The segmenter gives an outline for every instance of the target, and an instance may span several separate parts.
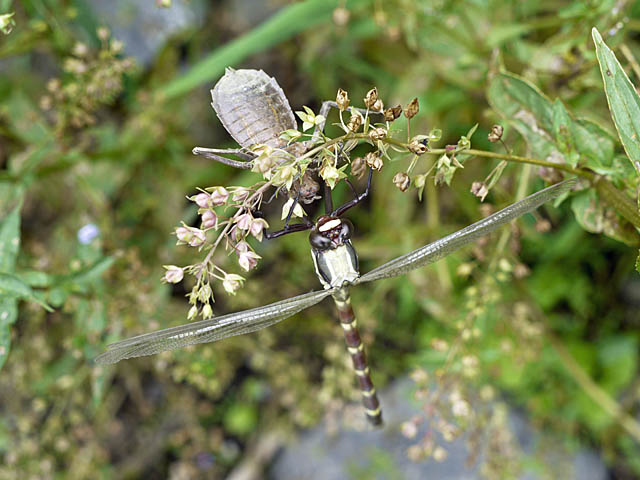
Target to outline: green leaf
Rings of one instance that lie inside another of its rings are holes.
[[[593,27],[592,35],[596,48],[596,54],[599,64],[604,84],[605,92],[613,120],[626,153],[640,175],[640,97],[614,54],[604,42],[597,29]]]
[[[0,272],[0,299],[5,298],[14,298],[32,301],[39,304],[48,311],[53,311],[53,309],[37,296],[28,284],[21,280],[18,276],[8,273]]]
[[[609,132],[595,122],[584,119],[575,119],[559,99],[552,102],[534,86],[525,80],[514,75],[504,72],[494,76],[489,86],[487,94],[492,107],[496,110],[519,131],[527,142],[534,156],[543,159],[564,157],[565,162],[575,168],[579,161],[586,166],[601,174],[610,175],[621,170],[613,167],[615,141]]]
[[[18,204],[0,223],[0,271],[12,273],[15,269],[16,260],[20,244],[20,218],[21,198],[19,195]],[[17,299],[13,298],[0,296],[0,370],[6,361],[10,350],[11,332],[11,327],[16,321],[18,312],[17,303]]]
[[[640,250],[638,256],[636,260],[635,267],[637,272],[640,273]]]
[[[115,258],[108,256],[100,259],[88,267],[71,274],[58,276],[55,283],[60,284],[69,284],[82,286],[98,278],[115,262]]]

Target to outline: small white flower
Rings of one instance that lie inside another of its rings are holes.
[[[243,241],[236,244],[236,253],[238,256],[238,262],[241,267],[246,271],[253,269],[257,265],[258,261],[261,257],[259,255],[252,251],[248,243]]]
[[[202,317],[205,319],[209,318],[213,316],[213,311],[211,305],[208,303],[204,305],[204,306],[201,313]]]
[[[251,225],[250,230],[251,234],[259,241],[262,241],[263,237],[263,233],[265,229],[269,227],[268,223],[263,219],[254,219]]]
[[[241,287],[245,279],[241,276],[236,274],[225,274],[223,281],[223,287],[227,293],[235,295],[236,291]]]
[[[286,219],[290,211],[295,200],[294,198],[290,198],[284,205],[282,211],[281,218],[282,220]],[[293,210],[292,216],[302,218],[305,214],[304,210],[300,204],[301,203],[296,203],[296,204]]]
[[[196,317],[198,313],[198,309],[196,305],[193,305],[190,309],[188,313],[187,318],[188,320],[192,320]]]
[[[245,231],[249,231],[251,228],[253,221],[253,217],[248,213],[244,213],[237,218],[236,222],[238,229]]]
[[[169,283],[179,283],[183,279],[184,273],[183,269],[177,266],[173,265],[166,265],[163,267],[167,270],[164,277],[164,280]]]

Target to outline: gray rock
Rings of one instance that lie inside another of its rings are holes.
[[[124,51],[126,55],[135,57],[140,65],[148,65],[152,60],[157,52],[171,36],[187,28],[201,25],[203,17],[203,10],[201,1],[191,1],[173,0],[171,8],[158,8],[154,0],[137,1],[133,0],[89,0],[89,4],[100,24],[108,26],[111,30],[114,38],[124,42]]]
[[[479,471],[481,457],[471,468],[467,467],[468,452],[465,437],[446,444],[448,456],[441,464],[432,460],[415,463],[407,459],[407,449],[415,442],[400,435],[400,424],[420,411],[408,400],[411,396],[412,384],[407,380],[397,382],[381,394],[385,424],[385,428],[381,430],[356,431],[347,427],[341,427],[335,435],[328,435],[326,426],[322,425],[302,434],[295,444],[285,448],[271,467],[269,478],[280,480],[339,480],[364,478],[422,480],[426,479],[449,480],[484,480]],[[567,471],[567,479],[594,480],[603,480],[607,478],[606,467],[597,455],[585,449],[573,455],[556,449],[552,449],[546,461],[563,465],[562,471]],[[545,442],[549,434],[535,431],[521,414],[511,410],[509,422],[513,436],[525,452],[531,452],[536,442]],[[522,480],[535,480],[538,476],[528,473],[523,476]]]

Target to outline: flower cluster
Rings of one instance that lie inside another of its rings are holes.
[[[94,124],[96,120],[96,112],[104,105],[111,104],[123,89],[123,77],[134,69],[135,64],[132,58],[121,58],[123,42],[111,38],[108,28],[100,27],[97,34],[101,42],[101,48],[97,51],[92,51],[85,43],[76,43],[73,47],[70,56],[65,59],[63,67],[66,74],[63,81],[57,78],[50,79],[46,87],[47,93],[40,98],[40,107],[49,114],[59,133],[70,127],[79,128]]]

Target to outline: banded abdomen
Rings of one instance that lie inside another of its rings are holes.
[[[333,296],[335,302],[339,313],[340,323],[343,329],[348,350],[351,357],[362,395],[362,401],[365,408],[365,413],[368,420],[373,426],[381,426],[383,422],[381,412],[380,404],[372,381],[364,347],[357,328],[357,321],[350,300],[348,289],[344,288],[339,290],[337,294]]]

